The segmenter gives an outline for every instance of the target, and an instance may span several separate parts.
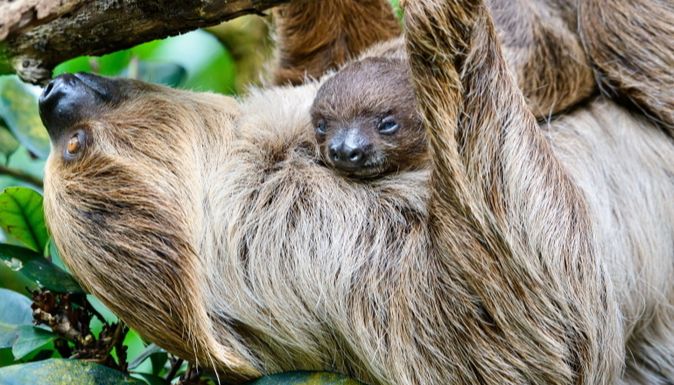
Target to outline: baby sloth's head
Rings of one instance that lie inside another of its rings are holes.
[[[417,109],[414,93],[406,63],[402,60],[382,58],[368,58],[347,65],[322,85],[318,92],[311,109],[311,115],[322,158],[327,165],[346,175],[359,178],[373,178],[392,172],[420,167],[424,165],[427,157],[427,148],[425,134]]]

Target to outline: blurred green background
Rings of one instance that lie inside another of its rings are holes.
[[[45,162],[50,150],[49,138],[38,116],[37,101],[41,88],[20,82],[15,75],[0,76],[0,384],[151,384],[214,384],[214,378],[191,367],[185,362],[142,340],[136,332],[129,330],[97,299],[85,293],[67,271],[49,238],[42,208],[42,182]],[[148,43],[100,57],[79,57],[57,66],[53,75],[85,71],[108,76],[123,76],[179,88],[235,95],[242,93],[249,85],[258,83],[272,51],[267,20],[257,16],[245,16],[218,26]],[[256,384],[357,384],[351,380],[332,374],[306,373],[289,373],[260,379]],[[400,17],[397,1],[393,2]]]

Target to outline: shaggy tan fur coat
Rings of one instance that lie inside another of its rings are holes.
[[[65,141],[56,138],[46,171],[45,204],[49,225],[62,256],[81,282],[145,337],[176,354],[217,370],[223,380],[234,382],[267,373],[299,369],[339,371],[371,384],[672,384],[674,374],[674,142],[652,120],[601,95],[539,127],[505,61],[489,11],[481,1],[418,1],[405,4],[406,46],[433,156],[429,170],[405,172],[365,183],[349,181],[318,164],[308,111],[320,81],[254,91],[241,102],[222,96],[177,91],[125,80],[100,80],[124,93],[123,99],[102,106],[71,129],[86,130],[89,140],[81,156],[74,161],[63,158]]]

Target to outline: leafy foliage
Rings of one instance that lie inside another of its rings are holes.
[[[48,241],[48,236],[42,207],[43,199],[41,195],[35,191],[27,188],[15,187],[6,189],[0,193],[0,226],[8,236],[15,239],[29,248],[35,251],[43,251]]]
[[[15,77],[2,77],[0,80],[0,115],[6,123],[11,132],[19,142],[29,149],[32,153],[41,158],[46,158],[49,153],[49,138],[47,133],[42,124],[37,111],[37,96],[40,92],[39,88],[22,83]]]
[[[0,383],[7,385],[39,384],[44,385],[69,385],[73,384],[82,385],[143,385],[143,381],[132,378],[122,373],[94,363],[76,360],[56,359],[50,359],[37,362],[11,366],[0,369]]]

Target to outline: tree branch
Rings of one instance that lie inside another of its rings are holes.
[[[268,8],[289,0],[163,0],[154,1],[138,0],[13,0],[0,0],[0,73],[15,72],[25,81],[41,84],[50,78],[53,67],[68,59],[82,55],[99,55],[131,47],[144,42],[185,32],[198,28],[214,25],[244,14],[259,13]]]

